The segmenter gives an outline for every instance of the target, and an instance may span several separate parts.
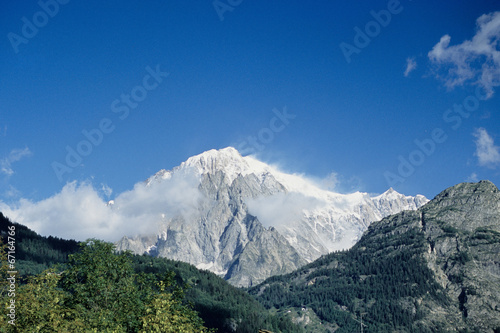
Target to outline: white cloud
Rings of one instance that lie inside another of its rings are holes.
[[[406,68],[404,74],[405,77],[408,77],[411,72],[417,68],[417,64],[415,59],[414,57],[410,58],[410,57],[406,59]]]
[[[28,147],[23,148],[25,149],[13,149],[6,158],[0,160],[0,172],[1,172],[8,176],[10,176],[15,173],[14,172],[11,166],[12,164],[13,163],[18,161],[24,157],[29,156],[32,154]]]
[[[19,197],[21,194],[21,192],[11,185],[9,185],[8,189],[5,191],[3,195],[8,198],[12,198]]]
[[[326,205],[326,202],[314,197],[309,197],[297,192],[289,192],[287,193],[278,193],[267,197],[251,198],[247,199],[245,202],[251,215],[256,216],[265,227],[274,226],[272,227],[288,226],[298,222],[302,218],[304,209],[311,210]]]
[[[437,73],[437,77],[443,79],[447,87],[451,89],[469,82],[479,85],[485,89],[488,98],[492,96],[494,92],[494,87],[500,85],[500,51],[498,48],[500,41],[500,12],[494,12],[489,14],[485,14],[479,17],[476,22],[477,27],[476,33],[471,40],[463,41],[461,44],[450,46],[451,37],[445,34],[427,55],[433,64],[437,65],[437,69],[444,69],[441,73]]]
[[[323,179],[321,183],[321,187],[327,189],[325,190],[333,191],[337,190],[340,182],[339,175],[337,172],[332,171],[327,177]]]
[[[326,177],[321,179],[315,178],[309,178],[308,180],[320,188],[329,191],[337,193],[341,193],[346,194],[355,192],[362,191],[364,187],[363,182],[360,178],[356,176],[352,176],[348,178],[332,170]]]
[[[66,184],[60,192],[50,198],[37,202],[22,199],[12,205],[8,205],[0,201],[0,210],[13,221],[23,224],[43,235],[51,235],[69,239],[84,240],[88,238],[96,238],[115,242],[125,235],[147,234],[156,233],[167,218],[180,215],[185,216],[196,213],[200,202],[204,197],[198,189],[199,182],[195,175],[186,173],[174,176],[161,182],[153,182],[148,186],[144,183],[137,183],[132,190],[122,193],[115,198],[113,205],[108,205],[99,194],[101,190],[96,190],[91,184],[74,182]]]
[[[469,182],[478,182],[479,180],[478,176],[474,171],[467,179],[466,181]]]
[[[500,147],[495,146],[493,139],[484,128],[479,128],[474,131],[473,134],[476,138],[475,142],[476,146],[476,150],[475,154],[478,158],[479,165],[484,166],[491,168],[495,168],[500,165]]]
[[[89,237],[106,238],[117,223],[107,206],[98,195],[91,185],[87,184],[82,184],[78,185],[74,182],[68,184],[57,194],[52,197],[38,202],[22,199],[12,206],[8,206],[4,203],[0,203],[0,210],[13,221],[18,222],[27,226],[43,235],[50,235],[81,240]]]

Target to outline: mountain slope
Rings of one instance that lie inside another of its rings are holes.
[[[197,203],[184,208],[180,213],[172,215],[167,210],[158,218],[159,230],[152,230],[150,234],[125,237],[117,243],[118,249],[128,249],[140,254],[145,253],[185,261],[223,276],[234,285],[241,286],[254,285],[272,275],[289,272],[331,251],[351,247],[370,223],[392,213],[416,209],[428,201],[422,196],[408,197],[391,190],[377,197],[370,197],[367,193],[340,194],[324,190],[300,176],[283,173],[275,168],[248,156],[243,158],[234,148],[211,150],[190,158],[171,171],[162,170],[145,182],[152,192],[161,185],[183,177],[196,180],[190,183],[200,192]],[[113,205],[113,209],[123,209],[127,208]]]
[[[272,314],[245,292],[231,285],[221,278],[208,271],[200,270],[189,264],[164,258],[157,258],[150,256],[141,256],[137,255],[130,258],[136,273],[151,273],[157,276],[158,280],[163,279],[168,272],[174,272],[176,280],[179,286],[190,285],[185,291],[185,298],[187,302],[191,303],[204,322],[206,327],[216,328],[218,333],[238,333],[255,332],[262,328],[271,330],[275,332],[303,332],[302,328],[292,324],[290,320],[278,315]],[[68,255],[77,253],[81,249],[77,241],[41,236],[20,223],[12,222],[0,212],[0,234],[2,243],[6,243],[8,227],[15,226],[16,234],[16,260],[15,265],[18,272],[19,283],[16,288],[25,283],[28,275],[37,275],[49,268],[54,268],[58,264],[62,264],[61,269],[67,269]]]
[[[79,248],[78,243],[74,240],[66,240],[51,236],[45,237],[39,235],[25,226],[17,223],[12,222],[0,212],[0,236],[4,244],[8,239],[8,235],[9,227],[15,227],[15,233],[16,247],[15,252],[16,268],[21,275],[35,275],[40,273],[46,269],[57,263],[65,263],[68,259],[68,255],[76,252]]]
[[[310,332],[351,332],[359,329],[361,316],[368,332],[480,332],[500,332],[500,193],[493,183],[483,181],[475,184],[460,184],[446,190],[417,211],[406,211],[386,218],[371,225],[357,244],[349,250],[330,254],[288,275],[270,278],[249,291],[266,306],[294,312],[296,308],[309,308],[324,322]]]

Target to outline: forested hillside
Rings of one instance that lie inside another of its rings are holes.
[[[51,236],[47,237],[43,237],[39,235],[25,226],[17,223],[12,222],[0,212],[0,235],[2,239],[6,239],[8,228],[10,226],[15,226],[16,238],[16,268],[22,276],[34,275],[38,274],[47,269],[55,264],[67,263],[69,254],[77,252],[79,248],[78,242],[74,240],[67,240]]]
[[[211,272],[198,270],[192,265],[167,259],[113,252],[113,245],[95,239],[80,243],[49,237],[41,237],[24,226],[10,221],[2,215],[1,230],[4,244],[7,226],[16,226],[16,267],[23,281],[18,287],[16,298],[22,306],[17,308],[18,321],[15,329],[4,320],[1,327],[8,327],[11,332],[37,331],[38,326],[43,331],[51,331],[52,327],[67,327],[68,332],[143,332],[151,332],[155,322],[162,327],[158,332],[167,332],[164,327],[172,324],[173,317],[183,319],[174,325],[187,326],[189,332],[195,327],[202,331],[202,326],[220,332],[254,333],[261,329],[267,329],[273,332],[303,332],[303,329],[282,316],[273,315],[245,292],[232,286]],[[6,260],[2,257],[3,269],[2,274],[6,274]],[[6,304],[8,296],[2,293],[2,303]],[[2,280],[5,285],[6,279],[3,275]],[[50,271],[40,271],[51,267]]]
[[[406,211],[372,224],[359,242],[351,250],[329,254],[288,275],[272,277],[249,291],[268,308],[275,308],[301,319],[308,332],[355,332],[360,330],[362,320],[365,332],[500,332],[500,192],[491,182],[483,181],[475,184],[466,183],[457,185],[442,192],[433,200],[417,211]]]
[[[432,271],[427,267],[420,253],[424,245],[424,237],[413,230],[399,235],[393,238],[385,238],[376,239],[366,236],[352,249],[327,255],[293,273],[283,276],[272,277],[259,286],[249,290],[266,308],[311,308],[323,322],[324,331],[335,328],[337,333],[358,331],[360,326],[359,320],[360,314],[364,314],[365,322],[370,328],[367,332],[387,332],[409,326],[424,317],[424,310],[416,300],[426,297],[446,302],[446,297],[438,284],[434,281]],[[405,219],[414,220],[413,211],[401,215]],[[393,230],[388,227],[381,233],[389,233]],[[427,331],[422,328],[421,332]]]

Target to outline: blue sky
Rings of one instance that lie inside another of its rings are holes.
[[[13,205],[20,200],[40,201],[59,193],[68,181],[88,182],[110,199],[162,169],[171,169],[191,156],[210,149],[233,146],[247,153],[255,152],[261,160],[280,165],[284,170],[330,181],[335,191],[380,193],[391,187],[407,195],[422,194],[431,198],[445,188],[464,181],[486,179],[500,185],[500,123],[498,87],[500,80],[500,8],[497,1],[349,1],[285,2],[223,0],[217,1],[92,1],[45,0],[4,3],[0,16],[0,101],[0,201]],[[67,162],[68,149],[81,153]],[[285,119],[273,122],[278,113]]]

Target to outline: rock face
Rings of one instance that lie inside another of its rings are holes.
[[[442,192],[428,205],[421,209],[422,230],[426,237],[429,247],[425,256],[429,266],[434,272],[437,280],[444,289],[449,298],[455,302],[453,307],[445,308],[451,317],[457,318],[457,327],[465,327],[477,329],[482,332],[500,332],[500,193],[494,184],[488,181],[482,181],[475,184],[459,184]]]
[[[182,173],[195,174],[202,199],[197,206],[172,218],[167,212],[158,218],[160,227],[149,235],[138,235],[121,239],[117,244],[118,250],[130,250],[136,253],[147,253],[187,262],[225,277],[231,283],[238,286],[254,285],[273,275],[287,273],[331,251],[351,247],[370,223],[402,210],[414,210],[426,203],[427,199],[423,196],[409,197],[398,193],[391,189],[376,198],[364,193],[356,193],[345,195],[323,190],[299,176],[282,173],[276,169],[251,157],[242,157],[234,148],[212,150],[190,158],[171,171],[162,170],[146,181],[152,187]]]
[[[299,304],[309,304],[320,317],[338,332],[350,332],[359,327],[359,313],[363,313],[368,331],[427,332],[500,332],[500,193],[496,186],[487,180],[476,183],[465,183],[454,186],[442,192],[431,201],[416,211],[405,211],[371,224],[358,243],[348,251],[330,254],[292,273],[257,286],[250,291],[268,307],[291,308]]]
[[[425,260],[425,264],[433,273],[434,279],[448,298],[444,300],[423,297],[422,305],[427,315],[417,323],[432,329],[445,326],[450,331],[461,331],[500,332],[500,192],[494,184],[488,181],[481,181],[477,183],[462,183],[445,190],[416,212],[409,213],[404,217],[400,214],[372,225],[370,233],[385,239],[389,234],[400,235],[415,231],[425,239],[419,250]],[[387,230],[393,228],[388,234]]]

